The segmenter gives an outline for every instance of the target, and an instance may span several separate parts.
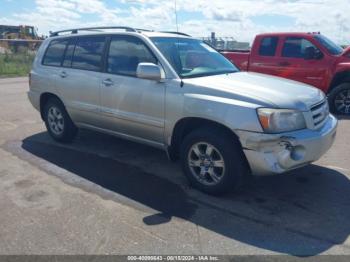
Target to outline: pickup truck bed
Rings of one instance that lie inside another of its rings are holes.
[[[249,71],[249,63],[250,51],[245,52],[239,51],[222,51],[224,52],[220,52],[224,55],[240,69],[240,70],[245,71]]]

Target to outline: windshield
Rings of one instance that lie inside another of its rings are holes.
[[[161,37],[153,37],[151,39],[181,78],[189,78],[221,74],[233,73],[239,71],[232,63],[214,49],[200,40],[187,38]]]
[[[322,35],[315,35],[314,38],[323,46],[333,55],[339,55],[343,52],[343,48],[340,46],[336,44],[332,41],[326,37]]]

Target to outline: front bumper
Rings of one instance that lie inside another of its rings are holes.
[[[328,119],[321,129],[315,130],[309,130],[309,129],[280,134],[269,134],[244,131],[238,131],[236,132],[239,137],[245,154],[251,169],[253,175],[268,175],[281,173],[300,167],[315,161],[325,154],[332,145],[336,136],[337,120],[333,115],[329,115]]]

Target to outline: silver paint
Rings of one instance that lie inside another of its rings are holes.
[[[184,118],[198,118],[214,121],[227,127],[239,137],[253,174],[262,174],[281,173],[316,160],[329,149],[333,142],[338,121],[330,114],[320,126],[315,126],[311,108],[325,99],[323,92],[308,85],[276,77],[254,73],[240,72],[231,74],[201,77],[181,80],[169,63],[151,41],[148,36],[185,37],[171,34],[148,32],[137,33],[129,32],[112,34],[135,36],[142,40],[159,60],[159,66],[140,64],[138,72],[139,77],[135,77],[65,68],[42,66],[41,61],[44,53],[50,41],[59,37],[50,38],[44,41],[39,50],[32,69],[32,82],[28,96],[35,109],[40,109],[40,96],[44,93],[53,93],[61,99],[74,123],[78,126],[107,133],[167,150],[172,143],[173,130],[177,123]],[[307,129],[283,134],[264,134],[255,110],[260,107],[295,109],[303,112],[307,125]],[[94,35],[103,33],[93,32]]]

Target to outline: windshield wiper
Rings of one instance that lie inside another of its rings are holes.
[[[180,76],[183,78],[190,78],[201,77],[217,75],[226,74],[235,73],[240,71],[232,70],[228,70],[230,71],[220,71],[210,72],[195,74],[190,75],[186,75]]]

